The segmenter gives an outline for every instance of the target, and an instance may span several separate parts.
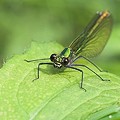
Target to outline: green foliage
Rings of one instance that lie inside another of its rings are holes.
[[[94,117],[95,120],[108,118],[108,117],[113,116],[111,120],[115,120],[115,114],[119,120],[120,118],[119,114],[120,112],[120,78],[115,75],[108,73],[104,72],[100,73],[95,68],[91,66],[96,72],[106,79],[110,79],[110,82],[106,81],[102,81],[95,75],[89,71],[83,68],[85,74],[84,75],[84,82],[83,87],[87,89],[87,93],[79,87],[79,82],[81,78],[81,74],[73,70],[67,69],[63,70],[56,69],[52,66],[41,66],[40,75],[40,79],[33,82],[31,81],[37,76],[37,69],[36,69],[38,62],[30,63],[25,62],[24,59],[29,59],[44,58],[49,57],[51,53],[59,53],[64,48],[56,42],[48,42],[39,44],[37,43],[32,43],[29,51],[21,55],[17,55],[7,61],[7,62],[0,71],[0,119],[5,120],[5,119],[12,120],[29,120],[27,119],[36,120],[78,120],[76,119],[85,120],[93,120]],[[39,61],[42,62],[44,61]]]
[[[112,14],[114,20],[114,26],[112,34],[108,43],[101,57],[98,62],[102,68],[116,74],[120,75],[120,49],[119,45],[120,31],[120,27],[119,23],[120,19],[119,8],[119,0],[114,1],[108,0],[97,0],[90,1],[80,0],[67,0],[63,1],[59,0],[55,1],[56,0],[39,0],[28,0],[17,1],[11,0],[1,0],[0,3],[0,64],[1,67],[6,58],[9,58],[4,65],[0,70],[0,120],[29,120],[27,119],[35,120],[81,120],[97,120],[99,119],[104,120],[108,120],[109,117],[112,120],[120,119],[120,78],[115,75],[108,73],[102,73],[98,72],[95,68],[84,61],[79,61],[88,65],[99,74],[104,78],[112,80],[109,82],[104,82],[102,81],[88,70],[84,69],[84,82],[83,87],[88,90],[85,92],[79,88],[79,82],[81,78],[81,73],[69,69],[61,70],[56,69],[52,66],[42,66],[40,71],[40,79],[33,82],[32,81],[37,75],[37,69],[38,62],[30,63],[26,63],[23,59],[29,59],[44,58],[48,57],[53,53],[60,52],[63,50],[63,46],[66,47],[80,32],[87,24],[94,15],[96,11],[109,10]],[[39,42],[37,43],[31,43],[32,40]],[[25,53],[23,54],[18,56],[18,53]],[[29,52],[25,52],[27,48]],[[31,44],[31,48],[29,48]],[[16,55],[11,58],[10,57]]]

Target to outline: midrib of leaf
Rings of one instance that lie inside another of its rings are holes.
[[[92,98],[87,98],[87,100],[82,103],[77,103],[79,104],[72,109],[68,111],[68,114],[67,111],[64,115],[60,116],[63,118],[60,118],[56,115],[57,116],[56,119],[60,119],[61,120],[65,118],[65,117],[76,109],[83,104],[87,103],[85,102],[91,100],[98,97],[102,92],[106,91],[107,90],[105,90],[98,92],[96,95],[92,96],[90,97]],[[47,116],[46,119],[48,119],[49,118],[50,120],[50,116]],[[46,106],[43,108],[44,109]],[[49,102],[51,102],[50,100]],[[86,93],[85,92],[85,94],[86,94]],[[56,97],[56,96],[55,95],[55,97]],[[54,99],[55,99],[55,98],[54,97]],[[80,97],[80,99],[81,99],[81,98]],[[53,100],[53,99],[52,98],[52,100]],[[40,112],[41,112],[41,111],[40,110]],[[58,111],[58,113],[59,113],[59,112]]]

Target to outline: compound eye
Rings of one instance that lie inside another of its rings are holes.
[[[69,59],[64,57],[62,59],[62,63],[63,65],[67,65],[69,63]]]
[[[50,60],[53,62],[57,61],[57,54],[53,54],[50,56]]]

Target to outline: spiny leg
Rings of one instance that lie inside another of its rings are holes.
[[[54,64],[52,63],[39,63],[38,65],[37,74],[37,78],[36,78],[31,81],[34,81],[38,79],[39,79],[40,73],[40,66],[43,65],[47,65],[45,64],[52,65]]]
[[[104,72],[103,70],[100,69],[95,63],[93,63],[92,61],[85,57],[84,56],[78,56],[73,62],[75,62],[77,60],[81,58],[85,59],[87,61],[92,64],[93,66],[96,67],[100,72]],[[106,71],[105,72],[106,72]]]
[[[85,65],[79,64],[73,64],[70,66],[81,66],[86,68],[92,72],[97,76],[103,81],[109,81],[111,80],[106,80],[104,79],[94,71],[92,69]]]
[[[84,72],[80,69],[70,66],[67,66],[65,67],[70,68],[78,71],[82,73],[82,77],[80,83],[80,88],[84,90],[85,92],[88,91],[84,88],[83,87],[83,80],[84,80],[83,76]]]
[[[33,62],[41,60],[49,60],[51,58],[42,58],[44,59],[39,59],[27,60],[26,59],[23,61],[29,62]]]

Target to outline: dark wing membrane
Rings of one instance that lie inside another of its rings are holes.
[[[85,57],[94,57],[98,55],[100,53],[101,53],[107,42],[111,32],[112,26],[112,18],[109,12],[105,11],[106,12],[97,13],[85,29],[70,45],[69,47],[73,50],[73,52],[76,56],[81,55]]]

